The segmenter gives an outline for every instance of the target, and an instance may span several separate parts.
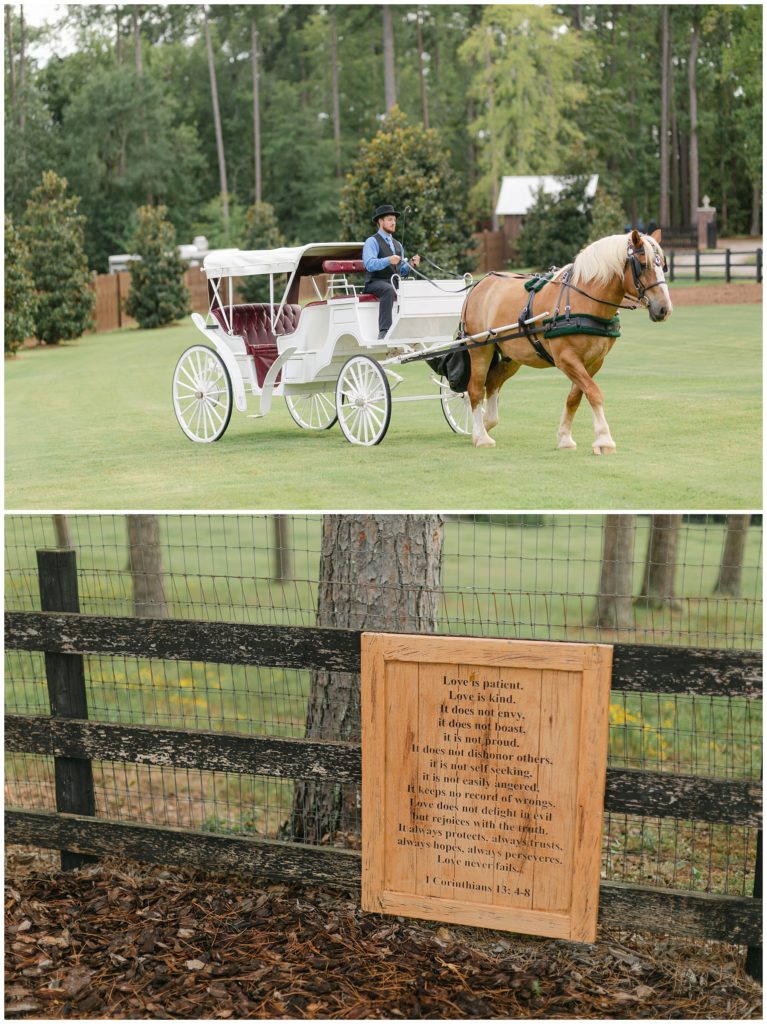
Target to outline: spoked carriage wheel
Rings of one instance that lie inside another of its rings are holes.
[[[196,345],[187,349],[179,359],[174,372],[172,389],[174,410],[181,429],[191,441],[202,443],[209,443],[218,440],[224,433],[230,421],[233,405],[233,393],[229,373],[221,357],[213,350],[203,345]]]
[[[459,434],[470,435],[472,431],[472,411],[468,393],[456,393],[450,389],[444,377],[440,382],[440,400],[443,413],[448,424],[453,431]]]
[[[336,409],[340,427],[345,437],[353,444],[367,446],[377,445],[384,437],[389,427],[392,403],[389,383],[383,368],[370,357],[358,355],[350,358],[343,366],[336,387]]]
[[[306,394],[286,395],[285,399],[288,410],[294,421],[303,429],[318,431],[326,430],[333,426],[338,419],[332,393],[317,391]]]

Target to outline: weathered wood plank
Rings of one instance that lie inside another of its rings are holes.
[[[76,615],[58,615],[29,612],[7,612],[6,617],[6,646],[14,649],[179,660],[354,672],[359,672],[359,632],[339,629],[272,626],[225,622]]]
[[[361,777],[361,752],[359,744],[330,741],[282,738],[93,722],[60,721],[45,717],[7,715],[5,721],[5,749],[9,751],[86,757],[96,760],[118,761],[180,768],[253,774],[281,778],[306,778],[357,784]]]
[[[6,646],[11,649],[42,650],[63,653],[87,653],[234,664],[255,664],[295,668],[316,668],[331,671],[359,672],[360,666],[360,631],[340,629],[261,625],[190,620],[158,620],[123,617],[60,615],[32,612],[6,612]],[[761,652],[750,651],[615,644],[612,687],[616,690],[760,698],[762,694]]]
[[[60,815],[49,812],[26,812],[9,809],[5,813],[5,842],[56,848],[66,845],[71,849],[99,855],[168,864],[187,865],[210,870],[211,866],[238,875],[249,874],[334,887],[360,889],[361,861],[359,852],[265,840],[238,838],[181,830]],[[696,937],[754,946],[761,944],[762,900],[639,887],[617,882],[601,883],[599,923],[615,927]]]
[[[52,717],[63,719],[88,719],[88,712],[83,655],[51,652],[45,651],[46,678]],[[63,612],[76,614],[80,612],[77,575],[76,556],[74,550],[37,550],[39,588],[42,610],[47,613]],[[58,811],[86,815],[95,815],[95,796],[92,766],[87,758],[69,755],[55,758],[54,769],[56,806]],[[61,855],[62,869],[79,868],[92,859],[64,849]]]
[[[32,753],[215,771],[226,771],[286,778],[311,778],[358,784],[361,779],[361,754],[359,744],[185,730],[27,716],[7,715],[5,721],[5,749],[10,752]],[[762,827],[762,783],[757,780],[734,780],[659,773],[635,769],[608,769],[604,809],[610,812]]]
[[[618,643],[614,645],[613,678],[613,690],[745,697],[751,699],[762,699],[762,651],[725,650]]]
[[[331,885],[336,887],[359,886],[360,857],[358,852],[326,847],[312,847],[273,840],[233,837],[173,828],[59,815],[51,812],[24,812],[8,809],[5,814],[5,841],[56,849],[64,847],[84,853],[156,863],[184,865],[241,875],[246,874]]]
[[[653,772],[636,769],[608,769],[605,799],[605,810],[618,813],[744,825],[762,828],[762,785],[760,780],[737,780]]]
[[[600,888],[600,923],[614,927],[710,939],[745,945],[761,945],[762,927],[762,900],[744,897],[724,896],[705,893],[691,893],[612,882],[603,882]]]

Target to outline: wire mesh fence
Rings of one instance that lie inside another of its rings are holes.
[[[761,520],[757,517],[688,516],[663,526],[674,530],[673,565],[663,593],[647,594],[648,564],[658,559],[659,523],[649,516],[621,516],[629,542],[621,553],[628,581],[616,596],[623,604],[622,618],[599,622],[606,577],[605,516],[466,516],[445,518],[435,630],[455,634],[761,649]],[[322,516],[176,515],[149,517],[78,515],[63,521],[41,515],[6,516],[6,607],[10,610],[40,609],[35,550],[65,541],[76,549],[81,610],[87,614],[120,615],[149,614],[181,618],[291,625],[316,624],[322,560]],[[90,718],[104,722],[289,737],[305,736],[312,680],[310,671],[88,655],[84,660]],[[612,692],[610,712],[610,766],[729,778],[759,778],[761,759],[761,709],[745,697]],[[112,819],[261,836],[287,836],[295,813],[299,781],[98,761],[93,765],[98,815]],[[607,879],[749,896],[754,873],[755,831],[748,827],[604,814],[603,873]],[[36,652],[6,651],[6,712],[29,715],[49,714],[44,657]],[[54,809],[53,760],[42,756],[6,754],[6,802],[30,809]],[[360,826],[358,801],[346,799],[336,836],[315,835],[311,841],[355,843]],[[381,579],[366,583],[372,604],[394,584]]]

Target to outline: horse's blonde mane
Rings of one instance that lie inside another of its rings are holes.
[[[573,284],[582,281],[590,281],[606,286],[615,275],[622,274],[627,256],[628,234],[617,234],[602,238],[584,247],[574,261],[572,278]]]

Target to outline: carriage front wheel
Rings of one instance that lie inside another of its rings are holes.
[[[366,356],[358,355],[350,358],[343,366],[336,385],[336,410],[341,429],[345,437],[353,444],[367,446],[377,445],[384,437],[389,427],[392,403],[389,383],[384,370],[375,360]]]
[[[204,345],[196,345],[187,349],[179,359],[174,372],[172,390],[174,411],[182,430],[190,440],[200,443],[210,443],[219,439],[224,433],[230,421],[233,404],[233,391],[228,370],[218,353]]]
[[[458,393],[451,390],[446,379],[442,378],[439,383],[441,408],[448,424],[453,431],[459,434],[470,435],[472,431],[472,411],[468,393]]]

